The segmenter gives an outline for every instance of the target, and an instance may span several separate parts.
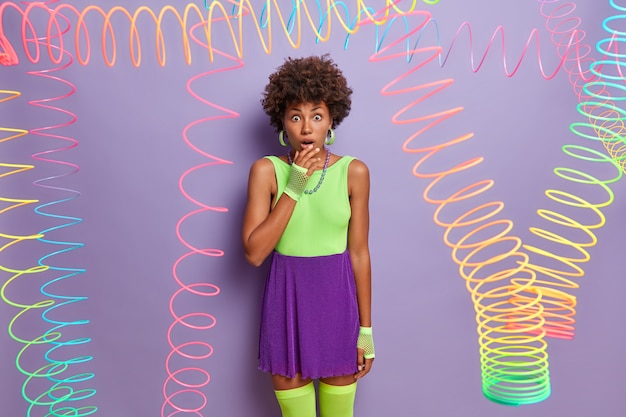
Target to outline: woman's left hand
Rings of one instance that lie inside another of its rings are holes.
[[[354,374],[354,378],[358,380],[366,375],[371,369],[373,364],[374,358],[366,359],[364,357],[364,353],[363,349],[357,349],[357,365],[358,373]]]

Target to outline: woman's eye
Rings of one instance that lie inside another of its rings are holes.
[[[318,121],[322,119],[321,115],[315,115],[314,118],[314,120]]]
[[[294,121],[299,121],[300,119],[300,117],[298,116],[292,116],[291,120]]]

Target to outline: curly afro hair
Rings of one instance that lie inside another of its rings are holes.
[[[351,95],[353,91],[348,85],[343,73],[329,56],[326,54],[321,56],[313,56],[302,58],[287,58],[283,64],[273,73],[269,77],[269,82],[266,87],[261,102],[264,110],[270,118],[270,124],[275,128],[277,132],[283,129],[282,120],[288,104],[311,102],[315,103],[324,102],[327,106],[333,121],[333,127],[337,127],[349,113],[351,108]]]

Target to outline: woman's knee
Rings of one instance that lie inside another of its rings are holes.
[[[346,375],[326,378],[322,378],[319,380],[323,382],[326,384],[336,386],[343,386],[350,385],[356,382],[355,378],[354,380],[354,375],[350,374],[351,375]]]
[[[306,385],[311,382],[311,378],[302,378],[300,374],[296,374],[295,378],[291,378],[281,375],[273,374],[271,377],[274,390],[285,390],[298,388]]]

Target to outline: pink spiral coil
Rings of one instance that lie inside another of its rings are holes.
[[[198,311],[180,314],[175,311],[174,302],[181,294],[188,293],[202,297],[216,297],[220,292],[219,286],[213,283],[199,282],[185,284],[178,274],[178,266],[186,259],[193,256],[208,256],[217,259],[223,256],[223,250],[215,248],[198,248],[186,241],[180,230],[184,222],[191,217],[205,213],[226,213],[228,208],[208,205],[191,196],[185,189],[184,182],[186,177],[195,172],[206,168],[232,163],[232,162],[207,153],[195,145],[189,137],[190,130],[203,123],[222,119],[240,117],[237,113],[201,97],[193,88],[193,84],[201,79],[206,84],[205,78],[224,71],[234,70],[243,66],[243,61],[220,50],[213,48],[212,52],[235,63],[231,66],[227,66],[201,73],[191,78],[187,83],[187,90],[191,96],[202,103],[219,111],[221,115],[203,118],[195,121],[186,126],[182,133],[185,144],[194,151],[209,159],[209,162],[190,168],[181,175],[178,186],[185,198],[200,208],[184,215],[177,223],[176,232],[178,239],[189,251],[176,261],[173,268],[173,277],[180,287],[172,296],[170,302],[170,311],[174,319],[168,330],[168,342],[172,350],[167,357],[165,365],[168,376],[163,385],[164,401],[161,408],[161,417],[182,414],[191,414],[202,416],[201,411],[208,403],[207,395],[202,389],[210,383],[210,372],[206,370],[206,366],[187,366],[174,369],[172,362],[174,358],[183,358],[189,361],[201,361],[212,356],[214,347],[206,342],[194,339],[177,344],[173,341],[172,332],[178,327],[202,331],[211,330],[217,323],[215,316],[209,313]],[[206,47],[193,33],[207,22],[201,22],[191,28],[191,35],[194,42]],[[183,380],[182,375],[199,377],[200,382],[190,383]],[[190,402],[190,397],[196,397],[198,406],[191,408],[185,405]],[[197,325],[189,319],[205,319],[205,325]],[[199,354],[185,352],[186,347],[203,351]],[[184,398],[181,404],[176,401],[178,397]]]

